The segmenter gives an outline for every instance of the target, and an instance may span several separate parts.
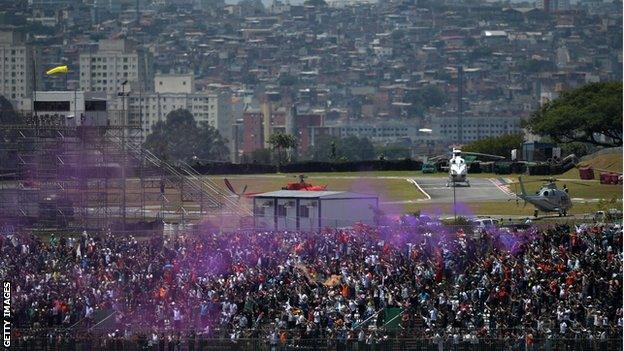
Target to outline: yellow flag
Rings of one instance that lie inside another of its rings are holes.
[[[68,73],[69,70],[67,65],[61,65],[63,66],[58,66],[48,70],[46,73],[48,75],[53,75],[59,73]]]

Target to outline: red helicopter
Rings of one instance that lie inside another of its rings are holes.
[[[282,190],[307,191],[326,191],[327,185],[320,186],[305,182],[306,175],[301,174],[298,176],[299,180],[298,182],[289,182],[286,186],[282,187]],[[227,178],[224,178],[225,185],[233,194],[239,196],[252,197],[260,192],[252,193],[246,193],[248,185],[245,185],[240,193],[236,192],[233,186]]]

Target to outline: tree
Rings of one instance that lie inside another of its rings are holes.
[[[462,150],[464,151],[490,154],[507,157],[511,156],[511,150],[516,149],[521,150],[524,139],[523,134],[509,134],[496,137],[491,137],[471,142],[463,146]]]
[[[558,98],[545,104],[541,108],[534,112],[525,125],[532,133],[551,137],[553,141],[560,143],[582,142],[598,146],[609,147],[622,146],[622,90],[623,86],[621,82],[591,83],[577,89],[565,92]]]
[[[281,133],[277,133],[270,135],[268,142],[277,153],[278,159],[278,167],[282,165],[284,158],[284,154],[286,150],[290,149],[294,149],[297,145],[297,139],[292,135]]]
[[[153,131],[146,139],[144,146],[162,159],[177,162],[182,161],[189,162],[194,159],[216,161],[227,161],[229,153],[225,141],[220,135],[216,129],[204,122],[200,123],[198,126],[192,114],[187,109],[177,109],[168,114],[165,121],[160,121],[154,125]]]

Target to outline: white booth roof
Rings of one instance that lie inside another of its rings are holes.
[[[263,198],[310,198],[333,199],[343,199],[366,198],[377,198],[377,195],[367,194],[362,194],[350,192],[342,191],[312,191],[290,190],[280,190],[276,191],[268,192],[256,194],[255,193],[254,197]]]

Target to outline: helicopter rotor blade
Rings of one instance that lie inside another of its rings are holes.
[[[542,183],[545,181],[541,180],[534,180],[524,181],[523,179],[522,183],[526,184],[533,183]],[[513,182],[508,184],[514,184],[514,186],[518,184],[520,184],[520,182]]]
[[[506,158],[504,156],[489,154],[483,153],[462,151],[462,154],[469,155],[478,156],[482,156],[495,159],[498,159],[501,160]]]
[[[589,186],[591,185],[579,182],[571,181],[567,181],[565,182],[578,185],[585,186]]]

